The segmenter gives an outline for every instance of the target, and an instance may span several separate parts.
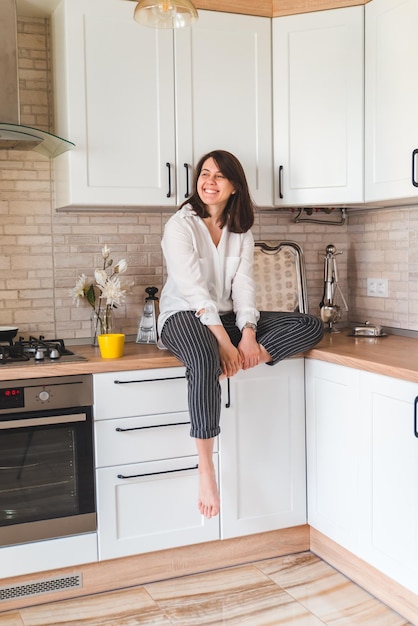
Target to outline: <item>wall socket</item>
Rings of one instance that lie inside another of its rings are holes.
[[[375,297],[379,297],[388,298],[388,279],[382,278],[367,278],[367,296]]]

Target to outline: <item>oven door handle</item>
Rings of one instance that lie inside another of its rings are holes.
[[[0,430],[38,426],[61,424],[80,422],[85,422],[87,418],[85,413],[76,413],[78,414],[55,415],[49,416],[18,419],[14,419],[0,422]]]

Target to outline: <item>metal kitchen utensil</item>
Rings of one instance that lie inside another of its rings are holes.
[[[148,287],[144,290],[148,295],[145,300],[143,311],[139,326],[136,343],[153,344],[157,344],[157,329],[156,325],[158,314],[158,298],[156,295],[158,288],[154,287]]]
[[[341,319],[341,307],[337,305],[335,299],[337,289],[343,303],[345,310],[348,311],[348,306],[339,286],[338,281],[337,266],[335,257],[343,252],[337,252],[335,245],[329,244],[326,248],[324,271],[324,287],[323,296],[320,305],[321,318],[324,324],[329,327],[324,328],[329,332],[341,332],[335,328],[334,324]]]

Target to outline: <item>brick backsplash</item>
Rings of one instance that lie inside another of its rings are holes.
[[[33,152],[0,151],[0,325],[18,325],[20,335],[36,334],[54,335],[69,339],[90,337],[90,307],[85,303],[78,307],[72,304],[69,292],[80,272],[92,276],[95,267],[100,266],[102,245],[107,244],[115,261],[125,257],[129,269],[122,279],[131,285],[126,303],[115,312],[116,330],[136,335],[147,285],[162,286],[164,271],[160,242],[163,226],[170,213],[153,210],[138,212],[92,212],[54,212],[51,200],[51,165],[48,159]],[[418,212],[414,207],[389,210],[349,211],[349,218],[343,226],[312,223],[295,223],[295,213],[288,211],[258,211],[253,233],[256,239],[273,241],[292,240],[300,244],[304,252],[310,313],[318,314],[323,286],[325,247],[332,242],[342,253],[337,259],[339,283],[350,308],[345,318],[357,322],[367,320],[389,326],[414,330],[418,329]],[[21,123],[53,130],[48,51],[48,21],[38,18],[26,18],[18,20],[21,102]],[[383,277],[389,279],[389,298],[366,297],[366,277]]]

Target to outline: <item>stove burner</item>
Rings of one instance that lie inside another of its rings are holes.
[[[30,358],[24,351],[23,346],[16,344],[9,345],[0,345],[0,363],[4,364],[10,362],[28,361]]]
[[[31,360],[37,363],[51,363],[60,361],[63,362],[85,360],[85,358],[78,355],[65,347],[64,339],[46,339],[41,335],[37,337],[30,336],[28,340],[24,340],[21,336],[15,343],[0,345],[0,366],[24,364]]]

